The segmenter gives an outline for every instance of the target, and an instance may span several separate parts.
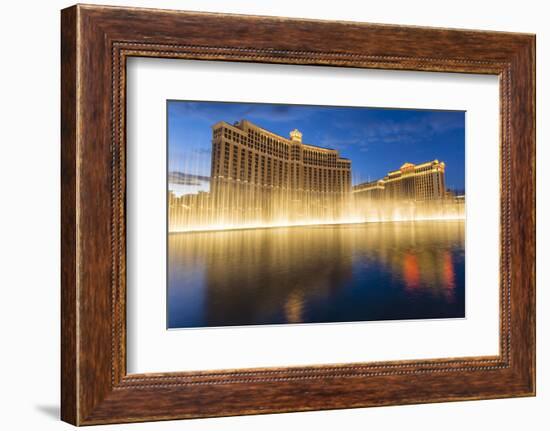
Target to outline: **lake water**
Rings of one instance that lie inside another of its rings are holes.
[[[464,221],[418,221],[414,222],[376,223],[279,228],[168,234],[168,328],[272,324],[338,322],[442,318],[460,318],[465,316],[465,278]]]

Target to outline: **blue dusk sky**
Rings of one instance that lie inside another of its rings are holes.
[[[389,171],[397,169],[405,162],[420,163],[436,159],[445,162],[447,188],[464,191],[465,175],[465,111],[455,111],[367,108],[271,104],[182,101],[171,101],[167,102],[168,122],[168,171],[209,177],[212,131],[212,126],[219,121],[230,123],[244,119],[281,136],[288,137],[290,131],[296,128],[302,132],[304,143],[338,150],[341,156],[352,160],[352,184],[383,178]]]

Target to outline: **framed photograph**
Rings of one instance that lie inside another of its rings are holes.
[[[528,396],[535,395],[535,35],[81,5],[62,10],[62,154],[62,420],[82,425]]]

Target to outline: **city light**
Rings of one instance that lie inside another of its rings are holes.
[[[179,195],[169,191],[169,232],[188,232],[301,226],[437,220],[464,220],[464,196],[455,196],[445,188],[445,163],[435,160],[419,164],[404,162],[400,168],[390,172],[382,179],[351,186],[352,161],[341,157],[338,151],[302,143],[302,133],[294,129],[288,138],[279,136],[243,120],[232,125],[221,121],[213,126],[211,173],[209,180],[209,190]],[[179,178],[189,182],[198,179],[197,175],[179,173]],[[193,166],[188,165],[188,169],[193,173]]]

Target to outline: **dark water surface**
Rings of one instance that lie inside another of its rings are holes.
[[[375,223],[355,225],[341,225],[169,234],[168,243],[168,328],[245,325],[443,318],[465,317],[465,288],[464,221],[419,222]]]

